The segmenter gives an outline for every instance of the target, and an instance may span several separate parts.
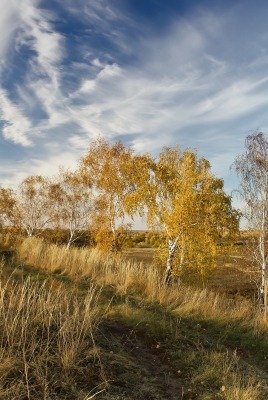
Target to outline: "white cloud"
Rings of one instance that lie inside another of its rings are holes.
[[[16,165],[0,165],[1,171],[1,175],[0,186],[16,189],[19,184],[20,184],[22,180],[29,176],[29,164],[27,163],[16,163]]]
[[[260,70],[253,75],[250,70],[243,66],[237,79],[237,65],[227,58],[223,59],[217,48],[213,45],[212,36],[219,38],[224,30],[224,22],[211,14],[202,14],[200,18],[191,23],[183,21],[174,24],[166,35],[148,41],[144,40],[140,49],[139,63],[135,67],[101,63],[96,59],[91,63],[98,68],[95,77],[84,77],[79,90],[71,95],[69,109],[71,117],[85,133],[85,137],[101,134],[110,138],[122,135],[133,135],[133,145],[141,151],[149,148],[186,140],[186,132],[191,132],[191,136],[187,136],[188,145],[196,148],[201,128],[203,132],[214,126],[217,133],[220,124],[227,124],[245,117],[260,110],[267,105],[268,100],[266,72]],[[209,136],[201,147],[211,146]],[[213,29],[207,28],[207,20]],[[215,150],[218,143],[214,143]],[[223,146],[230,145],[225,142]]]
[[[188,16],[188,20],[179,18],[157,37],[146,27],[139,25],[139,21],[131,19],[107,0],[85,2],[81,0],[61,2],[61,7],[67,7],[74,14],[88,23],[87,42],[77,45],[75,60],[70,51],[66,60],[68,36],[64,37],[56,31],[54,21],[59,17],[40,8],[42,3],[36,0],[0,0],[4,5],[0,18],[0,29],[1,35],[0,54],[5,62],[7,58],[7,49],[16,36],[17,52],[26,46],[29,51],[25,75],[15,85],[19,99],[13,102],[15,90],[10,94],[2,89],[0,95],[1,119],[5,121],[3,134],[6,139],[25,146],[34,141],[36,132],[42,133],[42,145],[53,141],[59,145],[57,151],[66,146],[61,161],[55,154],[55,149],[47,147],[41,160],[31,159],[27,165],[30,170],[50,173],[61,162],[69,164],[69,160],[75,160],[87,146],[90,138],[103,135],[110,139],[127,138],[137,151],[157,151],[164,144],[170,145],[178,143],[184,146],[199,147],[202,153],[216,154],[212,161],[216,171],[222,175],[233,154],[232,144],[227,140],[212,140],[214,135],[219,139],[221,132],[226,132],[225,124],[237,123],[253,113],[252,124],[257,121],[262,109],[268,106],[268,83],[266,77],[267,57],[259,58],[252,52],[240,68],[235,55],[244,39],[236,35],[237,26],[235,18],[226,19],[222,16],[207,12],[196,13]],[[114,54],[110,48],[95,48],[96,42],[90,40],[90,29],[102,39],[117,49]],[[138,39],[128,36],[129,23]],[[268,121],[263,116],[260,125]],[[233,34],[235,46],[230,40]],[[81,49],[81,58],[76,57]],[[71,146],[73,153],[68,151]]]
[[[5,58],[11,42],[20,23],[19,15],[18,14],[15,0],[1,0],[0,4],[1,8],[0,19],[0,34],[1,38],[0,45],[0,66],[4,67],[6,63],[5,62]],[[1,67],[0,70],[1,72]]]
[[[21,0],[21,2],[1,0],[4,4],[1,10],[0,23],[1,38],[0,55],[4,55],[6,48],[10,45],[11,39],[15,36],[17,52],[22,46],[26,46],[33,51],[33,55],[28,59],[28,69],[24,79],[24,85],[17,85],[18,94],[20,97],[21,102],[20,106],[13,104],[8,98],[7,92],[2,90],[1,95],[1,118],[6,122],[3,131],[3,136],[7,139],[23,145],[30,145],[30,140],[29,135],[33,130],[29,121],[23,114],[23,102],[26,108],[32,109],[37,106],[47,113],[48,118],[45,124],[43,120],[40,125],[35,127],[35,134],[45,128],[45,129],[62,124],[69,120],[63,110],[64,104],[64,100],[60,89],[61,75],[59,66],[64,56],[64,39],[60,34],[54,31],[50,20],[53,20],[53,15],[43,9],[38,8],[40,3],[38,0]],[[39,99],[39,104],[35,102]],[[12,29],[8,27],[12,25]]]
[[[61,112],[61,105],[63,101],[63,97],[60,88],[61,79],[60,64],[64,56],[64,40],[62,36],[53,30],[53,26],[49,21],[50,15],[43,10],[41,10],[34,6],[32,1],[28,0],[24,0],[26,3],[23,8],[22,12],[24,25],[23,24],[22,44],[28,45],[31,49],[35,51],[36,56],[31,59],[31,66],[30,75],[28,76],[29,86],[34,92],[36,97],[39,99],[44,110],[48,115],[50,126],[56,126],[66,121],[66,119]]]
[[[78,164],[79,157],[76,153],[72,151],[67,149],[59,153],[59,149],[53,151],[51,155],[47,152],[39,157],[33,157],[19,162],[14,165],[10,163],[8,165],[4,163],[0,163],[1,174],[1,178],[0,185],[3,186],[16,188],[21,182],[25,178],[30,175],[41,175],[51,177],[57,174],[60,166],[64,166],[72,170],[76,168]]]
[[[52,14],[42,9],[38,8],[40,1],[34,0],[22,0],[18,5],[18,9],[21,19],[21,34],[20,38],[21,44],[29,46],[36,54],[36,61],[41,71],[45,73],[53,79],[55,74],[54,68],[61,60],[64,53],[62,47],[63,37],[58,33],[54,31],[49,19],[53,19]]]
[[[77,166],[78,157],[77,154],[69,150],[64,151],[60,152],[59,151],[55,154],[48,155],[45,159],[39,159],[33,158],[31,161],[31,169],[34,175],[41,175],[50,176],[54,175],[58,172],[59,166],[63,166],[74,170]]]
[[[105,66],[105,64],[101,62],[98,58],[94,59],[93,58],[92,65],[93,65],[99,68],[104,68]]]
[[[4,90],[0,89],[0,119],[4,121],[4,125],[2,131],[3,135],[5,138],[23,146],[28,146],[32,143],[29,138],[32,128],[30,121],[24,116],[20,108],[9,100],[7,94]]]
[[[68,145],[70,145],[73,150],[74,154],[78,154],[80,158],[82,155],[88,147],[89,145],[89,137],[84,135],[85,134],[75,134],[77,135],[72,135],[68,140]],[[95,136],[96,138],[101,135],[96,134]]]
[[[267,88],[268,78],[257,79],[245,78],[232,84],[209,97],[203,101],[201,103],[197,109],[197,113],[201,118],[208,122],[222,122],[220,121],[240,117],[247,113],[251,112],[255,109],[268,103],[268,96],[266,91],[262,91],[264,87]]]
[[[65,0],[65,5],[69,12],[75,15],[80,19],[89,21],[94,24],[94,29],[98,30],[102,30],[106,28],[110,30],[112,22],[118,22],[119,20],[123,20],[126,22],[131,23],[130,19],[127,18],[126,15],[121,12],[119,8],[117,8],[108,0],[90,0],[90,2],[86,2],[83,0],[76,0],[76,4],[71,0]]]

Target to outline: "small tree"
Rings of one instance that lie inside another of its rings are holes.
[[[216,178],[211,174],[209,162],[202,158],[198,159],[196,153],[189,150],[181,152],[179,148],[166,148],[160,154],[152,169],[148,186],[147,194],[148,224],[155,228],[162,229],[167,239],[166,283],[169,284],[174,273],[180,276],[190,271],[192,274],[197,273],[202,279],[215,264],[217,245],[223,232],[230,232],[236,229],[238,225],[238,216],[231,206],[231,199],[224,193],[222,180]],[[174,264],[176,258],[176,268]]]
[[[10,189],[4,188],[0,188],[0,221],[1,227],[5,227],[9,225],[13,225],[14,220],[13,216],[15,207],[16,207],[16,199],[14,191]]]
[[[49,196],[50,200],[53,205],[53,225],[55,225],[61,229],[68,229],[69,235],[67,246],[67,249],[84,234],[85,230],[89,225],[93,204],[93,195],[90,186],[84,182],[78,172],[72,172],[61,169],[58,175],[54,180],[49,189]]]
[[[260,272],[259,287],[259,294],[260,304],[263,310],[267,301],[265,296],[267,276],[267,240],[268,218],[268,137],[262,132],[257,131],[247,136],[245,142],[245,152],[241,155],[237,156],[233,166],[237,173],[240,179],[240,185],[239,192],[245,203],[246,209],[244,215],[248,221],[250,227],[254,229],[258,236],[258,244],[257,249],[254,249],[254,259],[258,266]]]
[[[122,235],[126,215],[132,217],[139,208],[139,187],[142,187],[136,183],[138,178],[137,171],[138,165],[142,165],[142,158],[134,155],[132,149],[124,146],[121,142],[111,145],[103,139],[99,139],[91,141],[87,154],[81,159],[81,173],[85,180],[91,182],[95,197],[94,218],[96,231],[98,232],[97,237],[105,239],[103,243],[107,247],[107,241],[110,237],[110,252],[116,252],[119,248],[118,237]]]
[[[40,235],[43,230],[48,226],[52,219],[50,199],[48,195],[49,191],[49,180],[41,176],[30,176],[22,181],[17,191],[9,189],[2,189],[0,194],[1,198],[0,202],[1,202],[3,208],[2,215],[4,215],[6,224],[11,225],[26,232],[29,237]]]

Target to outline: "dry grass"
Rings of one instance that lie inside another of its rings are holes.
[[[252,264],[250,257],[250,253],[247,244],[249,240],[248,237],[238,244],[229,249],[231,253],[225,254],[219,254],[217,260],[217,265],[207,277],[205,286],[219,293],[226,294],[229,296],[242,296],[248,298],[254,299],[257,297],[256,272]],[[146,265],[155,265],[155,257],[157,253],[157,249],[149,248],[133,248],[131,249],[125,249],[123,253],[126,259],[141,262]]]
[[[86,298],[82,300],[72,291],[67,291],[61,286],[48,288],[47,282],[41,286],[30,282],[15,285],[8,280],[0,289],[0,312],[3,316],[0,328],[1,351],[0,356],[0,398],[9,399],[55,399],[71,398],[73,390],[75,399],[86,399],[86,388],[91,390],[97,382],[96,377],[88,375],[88,366],[97,362],[100,371],[102,367],[98,351],[94,343],[94,332],[99,320],[99,307],[97,303],[96,286],[110,286],[114,292],[122,296],[129,295],[142,298],[151,304],[160,304],[173,315],[194,320],[210,321],[226,332],[245,332],[256,340],[266,341],[267,325],[253,303],[245,299],[236,300],[205,289],[195,289],[178,284],[167,288],[163,283],[162,272],[156,268],[129,260],[108,257],[95,249],[68,249],[49,244],[31,237],[17,245],[17,256],[20,262],[54,273],[67,274],[75,283],[84,278],[93,283]],[[202,385],[203,381],[211,383],[212,391],[208,391],[208,397],[203,396],[199,399],[254,400],[261,399],[261,388],[254,372],[241,373],[236,356],[201,349],[200,352],[187,350],[188,366],[192,370],[196,367],[191,377],[193,383]],[[83,372],[83,363],[87,363],[87,385],[79,377]],[[64,384],[59,383],[60,377],[64,376]],[[105,375],[99,371],[99,379]],[[68,397],[63,397],[68,390]],[[213,382],[217,381],[216,388]]]
[[[222,393],[217,397],[228,400],[249,400],[258,399],[260,395],[260,386],[253,371],[247,370],[241,373],[238,368],[239,359],[235,353],[224,353],[226,354],[214,351],[213,352],[204,354],[203,362],[198,365],[196,373],[193,379],[193,381],[201,385],[205,382],[209,384],[210,388],[218,389]]]
[[[74,391],[73,384],[78,375],[85,373],[80,365],[85,358],[92,363],[92,372],[94,361],[89,352],[94,352],[94,333],[100,320],[97,302],[99,293],[94,286],[90,287],[87,295],[82,301],[74,291],[66,290],[61,284],[56,288],[50,288],[46,281],[41,285],[28,280],[23,283],[15,283],[11,280],[6,280],[2,276],[0,287],[0,398],[5,400],[65,398],[71,398]],[[74,398],[83,400],[94,385],[94,380],[90,381],[90,374],[87,367],[88,390],[75,391]],[[80,377],[81,387],[86,384],[84,380]]]
[[[66,250],[66,248],[53,245],[47,245],[44,241],[32,238],[24,240],[18,248],[19,258],[24,262],[35,267],[53,272],[57,271],[79,279],[83,277],[89,278],[99,285],[112,285],[117,292],[122,294],[131,293],[142,296],[149,301],[158,303],[182,315],[213,320],[223,324],[239,324],[242,328],[246,328],[256,337],[266,334],[268,330],[267,324],[263,320],[263,316],[258,311],[255,304],[249,300],[241,298],[237,300],[214,292],[207,289],[194,289],[178,283],[168,288],[163,283],[163,274],[161,270],[133,261],[119,258],[115,259],[104,255],[97,249],[74,249]]]

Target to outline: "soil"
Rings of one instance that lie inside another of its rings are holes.
[[[132,329],[114,321],[110,321],[100,328],[101,334],[105,336],[105,340],[109,344],[109,348],[115,348],[109,353],[116,356],[110,363],[110,374],[113,380],[112,385],[120,386],[125,388],[127,392],[131,385],[128,384],[132,381],[130,374],[135,374],[135,394],[131,397],[125,397],[128,399],[140,399],[183,400],[198,399],[198,395],[180,378],[180,371],[175,371],[171,365],[165,348],[161,347],[158,342]],[[115,360],[117,356],[121,357],[126,354],[125,373],[121,370],[117,370]],[[147,394],[145,389],[146,383],[148,391]],[[140,382],[140,387],[136,387],[138,382]],[[115,366],[115,368],[111,368],[111,364]],[[125,377],[129,381],[124,381]]]

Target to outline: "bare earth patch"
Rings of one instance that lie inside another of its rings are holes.
[[[118,386],[126,390],[126,397],[132,387],[134,392],[132,399],[142,399],[183,400],[198,399],[197,394],[192,391],[179,376],[180,371],[175,371],[170,363],[165,348],[161,347],[158,342],[134,330],[114,321],[110,321],[105,327],[101,327],[101,334],[105,336],[105,341],[109,342],[110,353],[110,372],[112,379],[112,385]],[[122,359],[126,358],[123,370],[122,369]],[[118,371],[117,361],[121,363]]]

